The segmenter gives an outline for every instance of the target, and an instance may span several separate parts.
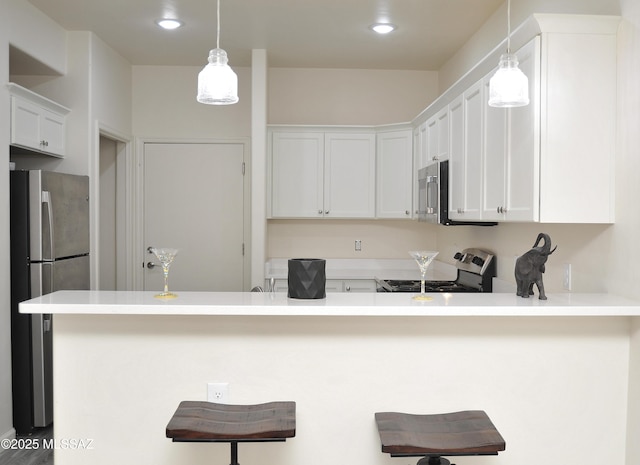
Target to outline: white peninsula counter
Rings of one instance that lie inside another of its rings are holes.
[[[414,302],[409,294],[329,294],[322,300],[291,300],[283,293],[209,293],[179,292],[176,300],[156,300],[151,292],[61,291],[20,304],[22,313],[54,313],[54,433],[57,440],[91,440],[89,448],[60,448],[55,451],[55,465],[96,464],[228,464],[228,444],[173,443],[165,437],[165,426],[181,400],[206,400],[207,382],[229,382],[230,403],[257,403],[287,399],[297,403],[297,435],[284,443],[240,444],[239,461],[245,465],[283,464],[413,465],[418,459],[391,458],[381,452],[373,413],[380,411],[431,413],[484,409],[506,440],[506,451],[495,457],[456,457],[456,464],[535,465],[545,460],[564,464],[607,463],[634,465],[640,462],[640,452],[635,440],[640,434],[640,302],[599,294],[550,294],[547,301],[520,298],[510,294],[433,294],[432,302]]]

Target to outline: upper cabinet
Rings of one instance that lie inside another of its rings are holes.
[[[488,107],[488,85],[502,48],[497,49],[434,102],[417,120],[415,126],[434,124],[437,115],[447,112],[449,133],[450,183],[449,208],[451,219],[481,221],[512,221],[554,223],[612,223],[614,219],[614,178],[616,115],[616,36],[619,18],[569,15],[534,15],[514,33],[512,44],[522,44],[516,52],[522,71],[528,76],[531,102],[528,106],[508,109]],[[426,148],[440,142],[437,131],[427,130]]]
[[[335,131],[324,131],[320,128],[290,128],[270,130],[269,171],[269,189],[270,195],[268,201],[272,218],[373,218],[375,214],[375,133],[371,131],[355,130]]]
[[[376,135],[377,140],[376,161],[376,218],[412,218],[413,174],[412,139],[412,133],[411,128],[406,129],[380,132]]]
[[[10,143],[14,146],[63,158],[65,154],[65,119],[70,110],[50,100],[32,92],[16,84],[10,83],[8,87],[11,94],[11,136]]]
[[[267,209],[269,218],[320,218],[343,219],[382,218],[412,218],[413,175],[413,149],[412,130],[410,124],[371,127],[271,126],[268,132],[268,149]]]

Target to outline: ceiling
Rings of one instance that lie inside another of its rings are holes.
[[[267,49],[269,67],[438,70],[482,25],[502,4],[505,0],[221,0],[221,23],[220,46],[228,52],[230,66],[250,66],[252,49]],[[205,64],[209,49],[216,46],[216,0],[28,0],[68,31],[92,31],[133,65],[158,65],[201,66]],[[161,30],[153,21],[164,17],[177,18],[184,22],[184,27],[171,31]],[[371,31],[369,26],[378,21],[391,22],[399,28],[384,37]]]

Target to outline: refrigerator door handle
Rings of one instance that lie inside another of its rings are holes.
[[[43,205],[46,204],[48,231],[49,253],[49,257],[42,257],[46,260],[49,259],[53,259],[54,255],[54,229],[53,212],[51,195],[49,191],[42,190],[41,200]],[[44,244],[44,237],[43,239],[43,246]]]

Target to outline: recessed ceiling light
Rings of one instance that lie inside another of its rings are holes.
[[[161,20],[155,21],[157,25],[164,29],[171,30],[176,29],[182,26],[184,24],[180,21],[175,19],[163,19]]]
[[[396,26],[392,24],[386,23],[378,23],[370,26],[370,28],[374,31],[379,34],[387,34],[395,30]]]

